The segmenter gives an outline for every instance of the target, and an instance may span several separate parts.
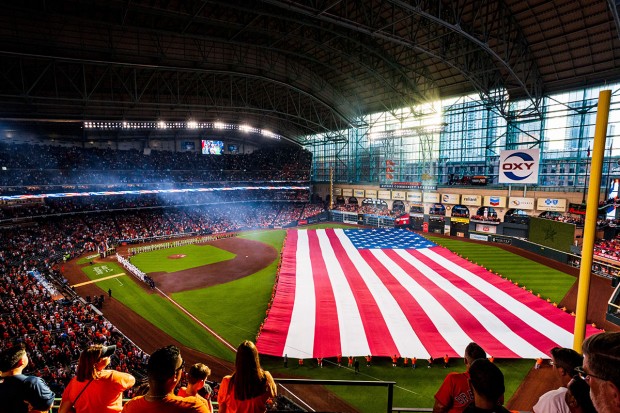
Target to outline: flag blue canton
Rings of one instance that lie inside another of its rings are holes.
[[[420,249],[433,247],[437,245],[419,235],[405,230],[388,228],[386,229],[375,229],[369,230],[363,229],[359,230],[353,229],[348,229],[344,230],[345,235],[350,239],[354,246],[358,249]]]

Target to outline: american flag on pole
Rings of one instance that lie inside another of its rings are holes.
[[[495,357],[510,358],[534,358],[547,356],[554,346],[573,347],[574,317],[508,281],[411,232],[397,229],[321,229],[323,230],[288,230],[277,288],[269,313],[257,341],[260,354],[298,358],[331,357],[339,354],[357,356],[371,354],[377,356],[396,355],[423,358],[443,356],[462,356],[466,345],[474,340]],[[599,331],[588,327],[587,336]]]

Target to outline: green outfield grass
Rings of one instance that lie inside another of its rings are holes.
[[[160,295],[146,291],[138,280],[129,274],[105,280],[98,281],[97,285],[105,291],[111,289],[114,297],[166,333],[188,346],[229,361],[234,359],[231,351],[206,330],[166,299]],[[81,268],[91,280],[98,280],[108,276],[125,272],[117,263],[106,263]]]
[[[452,359],[449,368],[444,369],[441,364],[429,369],[426,360],[418,361],[418,369],[403,368],[401,359],[399,367],[393,368],[388,358],[373,358],[373,365],[369,368],[365,366],[365,362],[360,356],[360,374],[355,375],[353,371],[347,367],[347,362],[343,359],[343,367],[337,367],[335,359],[324,360],[322,368],[318,368],[315,359],[306,359],[303,366],[298,366],[297,359],[289,359],[288,368],[284,368],[281,359],[273,357],[262,357],[263,367],[275,374],[290,375],[323,380],[363,380],[370,381],[377,380],[397,382],[394,391],[393,407],[432,407],[434,402],[434,395],[444,379],[447,373],[466,371],[462,359]],[[380,388],[349,386],[331,386],[330,390],[357,408],[361,412],[373,413],[385,411],[387,396],[387,388]],[[509,400],[534,364],[533,360],[499,360],[495,361],[504,374],[506,390],[505,399]]]
[[[131,262],[145,273],[158,272],[175,272],[219,262],[233,259],[236,255],[227,251],[208,245],[188,245],[141,253],[131,258]],[[185,255],[185,257],[178,259],[173,259],[167,258],[172,255]]]
[[[172,298],[234,346],[246,339],[254,340],[265,313],[272,291],[278,262],[275,260],[266,268],[253,275],[227,283],[202,289],[172,294]],[[306,360],[304,367],[298,367],[296,359],[289,359],[289,367],[285,370],[279,357],[262,357],[263,366],[274,373],[316,379],[375,380],[397,381],[394,396],[394,406],[405,407],[432,407],[434,394],[449,371],[465,371],[461,360],[454,360],[450,368],[444,370],[441,366],[427,369],[425,361],[418,362],[418,369],[392,368],[389,359],[376,359],[371,368],[365,368],[365,362],[361,361],[361,375],[356,375],[346,368],[339,368],[325,360],[323,369],[317,368],[315,360]],[[112,288],[115,296],[151,322],[189,346],[229,361],[234,360],[234,354],[165,299],[155,294],[151,294],[136,285],[133,277],[124,276],[100,282],[102,289]],[[576,279],[572,277],[490,245],[482,245],[451,239],[428,236],[434,241],[494,271],[516,280],[539,292],[545,297],[552,297],[559,302]],[[386,389],[334,386],[331,390],[364,413],[373,413],[385,410],[387,393]],[[506,401],[510,398],[533,365],[533,360],[495,360],[505,374],[506,390]],[[243,233],[239,236],[268,244],[280,252],[286,234],[286,230],[270,230]],[[163,251],[160,260],[172,261],[164,257],[174,254],[187,254],[185,246]],[[320,224],[301,228],[310,229],[334,227],[351,228],[351,226],[334,224]],[[212,262],[217,248],[209,249],[200,248],[204,251],[210,251]],[[140,254],[132,258],[132,263],[140,262]],[[151,266],[149,271],[162,271],[161,267]],[[152,256],[147,260],[152,266],[155,261]],[[123,282],[123,287],[113,284]],[[93,278],[105,276],[93,274]],[[221,259],[230,259],[221,254]]]
[[[187,291],[173,294],[173,299],[216,331],[235,347],[244,340],[255,340],[257,331],[264,318],[268,303],[270,299],[274,283],[278,260],[274,260],[268,267],[252,275],[247,277],[201,290]],[[246,232],[241,237],[265,243],[272,246],[279,252],[281,249],[285,234],[284,230]]]
[[[522,257],[492,245],[484,245],[451,238],[436,237],[424,234],[426,238],[453,251],[493,272],[497,273],[532,290],[534,294],[540,293],[542,298],[549,298],[553,302],[559,303],[564,297],[577,279],[570,275]]]

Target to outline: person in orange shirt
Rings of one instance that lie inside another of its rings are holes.
[[[337,362],[338,366],[341,366],[342,364],[342,354],[339,353],[337,356]]]
[[[210,400],[211,394],[211,390],[208,384],[205,388],[205,382],[211,373],[210,368],[204,364],[200,363],[196,363],[190,367],[187,376],[188,383],[187,387],[181,387],[176,395],[183,397],[194,396],[203,400],[205,405],[208,407],[211,413],[214,411]],[[202,394],[206,394],[204,398],[198,393],[203,389],[207,390]]]
[[[181,413],[185,412],[198,413],[210,413],[209,409],[203,401],[194,396],[186,397],[181,397],[174,394],[174,390],[181,380],[185,363],[178,348],[173,344],[159,349],[152,353],[148,361],[147,370],[149,386],[148,392],[144,395],[138,396],[127,402],[121,412],[126,413]]]
[[[76,375],[69,383],[62,395],[61,403],[58,413],[65,413],[72,412],[81,413],[96,412],[107,413],[120,412],[122,408],[122,395],[124,391],[132,387],[135,383],[135,379],[131,374],[105,369],[110,363],[110,358],[116,350],[116,346],[91,345],[88,349],[82,351],[78,363]]]
[[[397,366],[398,357],[396,354],[392,356],[392,366],[395,367]]]
[[[443,357],[444,363],[444,368],[447,368],[449,363],[449,357],[447,354]]]
[[[353,356],[349,356],[348,359],[348,367],[353,367],[353,364],[354,360]]]
[[[416,369],[417,363],[417,358],[415,357],[414,356],[411,360],[412,369]]]
[[[407,368],[408,367],[409,359],[405,356],[403,359],[403,367]]]
[[[535,365],[535,369],[540,369],[540,368],[542,365],[543,361],[542,357],[538,357],[540,358],[537,358]]]
[[[266,410],[266,403],[277,395],[276,385],[270,373],[261,368],[259,358],[258,352],[254,343],[246,340],[238,347],[235,364],[235,372],[231,375],[225,376],[222,380],[218,394],[218,411],[221,413],[264,413]]]
[[[464,361],[467,371],[461,373],[453,372],[448,373],[442,384],[435,395],[435,402],[433,408],[433,413],[462,413],[465,408],[474,400],[474,396],[470,386],[470,382],[469,367],[478,359],[486,359],[486,352],[476,343],[472,342],[466,347]]]
[[[370,367],[371,365],[372,360],[372,356],[371,355],[367,355],[366,357],[367,367]]]

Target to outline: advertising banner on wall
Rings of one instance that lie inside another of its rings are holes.
[[[365,197],[368,198],[376,199],[377,197],[377,190],[373,189],[367,189],[365,192]]]
[[[394,191],[393,189],[392,194],[392,199],[395,200],[406,200],[406,192],[404,191]]]
[[[443,193],[445,194],[441,194],[441,203],[444,204],[455,204],[453,205],[459,204],[459,200],[460,196],[457,194],[447,194]]]
[[[407,201],[414,204],[421,204],[422,202],[422,192],[407,192]]]
[[[333,195],[336,196],[341,196],[342,194],[342,188],[339,188],[335,187],[337,188],[333,188]]]
[[[476,225],[476,231],[480,232],[489,233],[496,233],[497,229],[497,226],[493,225],[490,225],[479,223],[477,224]]]
[[[384,199],[386,200],[391,198],[391,191],[387,190],[379,190],[378,193],[378,198],[380,199]]]
[[[496,208],[505,208],[506,206],[506,197],[502,196],[498,196],[492,195],[490,196],[484,196],[484,201],[483,206],[488,206]]]
[[[353,196],[353,189],[349,188],[344,188],[342,189],[343,193],[344,198],[345,197],[349,197]]]
[[[365,192],[363,189],[354,189],[354,196],[357,198],[364,198]]]
[[[533,210],[534,208],[534,198],[514,197],[510,197],[509,200],[508,204],[508,208],[520,209],[525,210]]]
[[[540,149],[521,149],[519,150],[505,150],[500,152],[499,165],[499,173],[498,182],[512,184],[538,184]]]
[[[430,193],[424,192],[423,195],[423,199],[424,203],[439,203],[440,201],[439,193]]]
[[[544,198],[537,198],[537,210],[543,211],[547,211],[566,212],[566,199]]]
[[[463,194],[461,197],[461,204],[463,205],[476,206],[481,206],[482,201],[482,197],[479,195],[467,195]]]

